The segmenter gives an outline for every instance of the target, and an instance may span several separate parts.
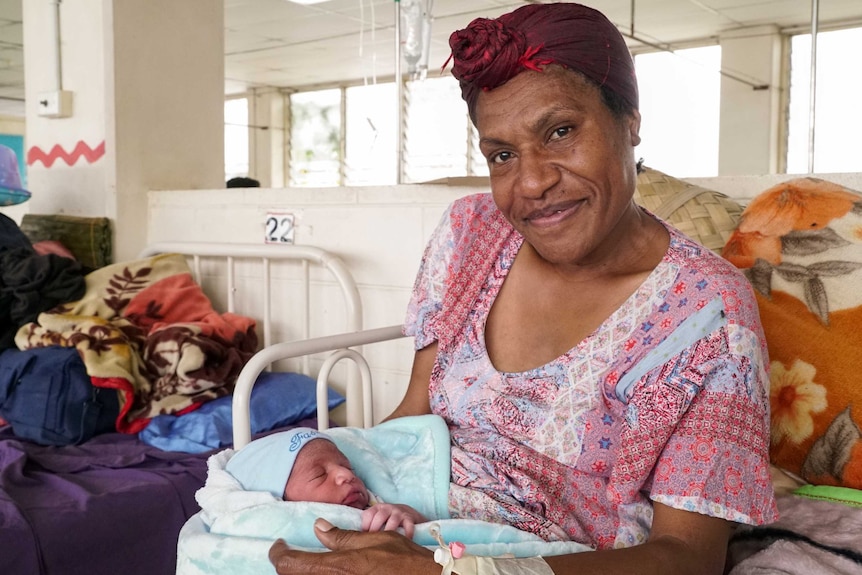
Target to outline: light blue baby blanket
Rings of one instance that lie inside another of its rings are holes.
[[[508,554],[518,557],[542,555],[546,556],[590,550],[587,546],[572,542],[547,542],[533,534],[521,531],[511,526],[470,519],[451,519],[448,510],[448,495],[450,472],[449,434],[445,422],[435,414],[394,419],[371,428],[337,428],[326,431],[348,458],[369,489],[384,501],[410,505],[431,520],[416,526],[414,541],[430,548],[438,546],[429,529],[436,526],[445,542],[459,541],[465,544],[469,553],[476,555],[497,556]],[[179,536],[177,574],[250,574],[275,573],[267,558],[268,549],[274,540],[282,538],[293,548],[311,551],[326,551],[314,535],[312,526],[315,519],[321,516],[340,528],[360,530],[360,510],[344,506],[320,503],[283,501],[268,493],[245,491],[224,468],[234,450],[226,450],[210,457],[207,484],[195,495],[203,510],[188,521]]]

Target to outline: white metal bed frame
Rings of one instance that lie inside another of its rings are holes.
[[[272,361],[302,357],[314,353],[331,352],[321,368],[317,380],[317,409],[318,427],[322,430],[328,428],[329,418],[326,399],[329,371],[340,359],[350,359],[359,367],[363,411],[361,421],[361,427],[370,427],[373,423],[370,368],[362,353],[352,348],[368,344],[392,340],[405,337],[400,324],[385,327],[297,341],[275,344],[261,350],[246,363],[237,380],[233,396],[232,407],[233,442],[234,449],[240,449],[251,441],[249,410],[251,391],[258,376]],[[348,411],[347,425],[360,426],[357,416]],[[348,409],[351,405],[351,395],[348,393]]]
[[[310,373],[308,358],[310,354],[332,351],[319,370],[317,386],[317,415],[320,429],[325,429],[330,424],[326,398],[329,375],[335,364],[342,359],[351,359],[358,369],[347,369],[347,425],[371,427],[373,421],[370,370],[360,351],[347,348],[401,336],[400,326],[362,332],[362,306],[358,288],[348,268],[338,256],[317,247],[296,245],[266,244],[240,244],[213,242],[180,242],[157,242],[148,246],[139,254],[141,258],[168,253],[178,253],[191,258],[193,276],[200,283],[202,258],[225,260],[224,272],[227,289],[227,311],[235,313],[236,278],[234,264],[236,260],[260,260],[263,288],[262,317],[263,347],[249,360],[237,379],[233,396],[234,447],[238,448],[250,442],[249,402],[252,388],[258,376],[275,361],[302,357],[302,368],[305,374]],[[270,266],[272,262],[280,260],[297,261],[302,263],[302,295],[304,315],[302,319],[302,339],[293,342],[272,343]],[[346,334],[309,339],[310,315],[308,311],[310,292],[309,286],[311,263],[326,269],[336,281],[343,295],[346,308]],[[357,396],[361,392],[361,410]]]
[[[141,258],[167,253],[177,253],[191,257],[194,277],[199,282],[201,278],[201,257],[220,258],[226,260],[227,312],[235,313],[236,282],[234,264],[237,259],[259,259],[262,266],[262,278],[264,290],[262,315],[263,319],[263,347],[272,345],[270,314],[272,297],[270,281],[271,262],[278,260],[300,261],[303,265],[303,309],[307,311],[302,322],[304,339],[309,337],[309,316],[307,312],[309,300],[310,263],[314,263],[327,270],[336,280],[343,294],[347,311],[346,329],[351,332],[362,328],[362,305],[358,289],[350,271],[338,256],[317,247],[286,244],[240,244],[213,242],[159,242],[147,246],[140,254]]]

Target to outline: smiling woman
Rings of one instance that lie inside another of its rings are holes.
[[[498,209],[544,260],[564,267],[574,261],[580,269],[594,261],[606,268],[611,254],[626,258],[652,253],[644,262],[644,272],[652,269],[666,249],[667,236],[655,220],[643,217],[630,201],[636,175],[634,155],[629,151],[640,142],[638,132],[640,120],[638,112],[617,116],[604,104],[600,91],[593,83],[556,65],[550,65],[541,72],[529,70],[519,74],[498,88],[478,94],[473,115],[480,134],[480,148],[488,160],[494,199]],[[567,195],[551,200],[544,193],[553,186],[566,186]],[[620,154],[625,147],[630,153]]]
[[[451,440],[451,474],[448,501],[451,517],[503,523],[551,542],[577,542],[597,551],[518,559],[485,558],[499,574],[640,573],[721,574],[732,523],[762,524],[776,517],[769,474],[765,343],[751,287],[739,270],[634,202],[640,120],[634,65],[619,31],[601,12],[573,3],[527,5],[493,20],[480,18],[451,36],[453,67],[490,169],[491,194],[465,195],[450,205],[428,242],[415,282],[403,330],[414,338],[414,365],[406,395],[389,419],[433,413],[445,419]],[[301,553],[278,541],[269,553],[278,573],[439,573],[429,551],[395,533],[362,534],[319,523],[315,534],[333,553]],[[466,575],[477,571],[455,560],[454,572]]]

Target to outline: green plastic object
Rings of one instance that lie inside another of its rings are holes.
[[[792,492],[797,495],[813,499],[829,501],[854,507],[858,507],[862,508],[862,490],[844,487],[820,485],[805,485]]]

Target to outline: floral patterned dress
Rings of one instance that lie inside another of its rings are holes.
[[[487,193],[458,199],[447,211],[425,250],[405,323],[405,333],[414,336],[416,349],[441,341],[429,388],[432,411],[447,420],[452,440],[451,516],[506,523],[549,540],[574,540],[601,549],[637,545],[647,540],[652,520],[652,501],[737,522],[756,524],[773,521],[777,517],[768,464],[767,354],[755,300],[746,279],[729,263],[669,227],[671,244],[662,261],[630,298],[595,331],[567,353],[540,367],[519,373],[498,372],[488,357],[483,334],[488,314],[524,239],[515,230],[500,234],[499,214]],[[471,280],[475,285],[466,314],[449,314],[452,298],[463,301]],[[479,281],[461,271],[478,262],[485,262]]]

